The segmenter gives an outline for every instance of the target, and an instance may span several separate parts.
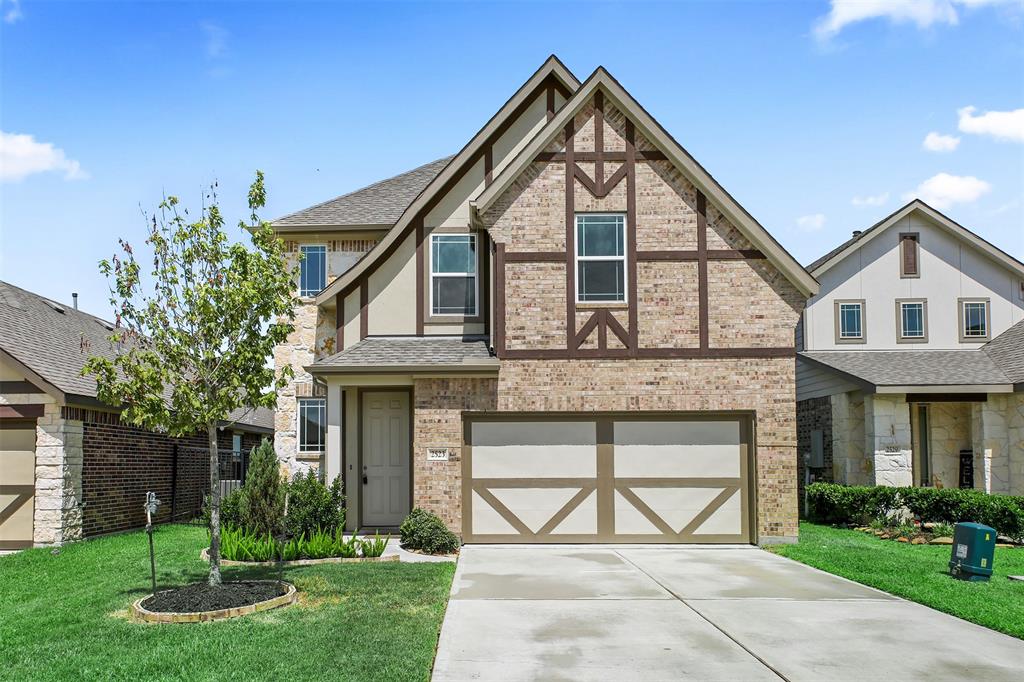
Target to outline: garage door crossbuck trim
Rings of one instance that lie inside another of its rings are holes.
[[[745,412],[707,413],[468,413],[464,415],[463,474],[463,531],[465,542],[568,543],[608,542],[625,543],[752,543],[752,487],[749,483],[754,468],[753,415]]]

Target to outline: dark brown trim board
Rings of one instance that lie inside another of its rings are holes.
[[[42,394],[46,392],[28,381],[0,381],[0,393],[9,394]]]
[[[635,150],[635,161],[664,161],[668,160],[664,152],[648,150]],[[541,152],[534,157],[534,161],[542,163],[557,162],[565,162],[565,156],[563,152]],[[623,151],[606,151],[601,155],[606,162],[624,162],[627,154]],[[574,156],[576,162],[593,162],[597,160],[598,152],[589,152],[577,151]]]
[[[628,335],[629,341],[626,345],[633,355],[636,355],[639,345],[638,331],[639,327],[637,294],[638,288],[637,260],[636,197],[635,140],[635,129],[631,120],[627,118],[625,125],[625,143],[626,159],[624,163],[627,176],[626,199],[627,258],[628,324]]]
[[[344,297],[340,293],[335,296],[336,316],[336,329],[335,348],[336,352],[344,351],[344,336],[345,316]]]
[[[706,197],[698,190],[696,196],[697,222],[698,289],[699,341],[700,348],[705,350],[709,348],[708,277],[707,233],[706,212]]]
[[[570,120],[565,126],[566,184],[565,192],[566,248],[566,316],[567,330],[566,348],[571,350],[576,333],[575,304],[577,295],[575,277],[575,204],[574,199],[575,185],[574,176],[568,169],[574,167],[574,139],[575,131],[574,120]],[[572,357],[572,351],[567,351],[569,357]]]
[[[494,345],[496,354],[500,358],[504,357],[506,351],[505,346],[505,261],[506,257],[505,243],[495,243],[494,306]]]
[[[536,252],[527,252],[506,252],[504,255],[504,262],[562,262],[567,260],[567,252],[554,251]]]
[[[926,403],[949,402],[987,402],[988,393],[908,393],[906,396],[906,403]]]
[[[514,360],[532,360],[586,358],[619,358],[638,357],[644,359],[722,359],[745,358],[780,358],[796,357],[796,347],[736,347],[734,348],[638,348],[635,354],[629,349],[578,349],[571,352],[564,348],[532,349],[505,349],[499,358]],[[620,331],[622,326],[610,323],[609,326],[617,336],[616,325]]]
[[[656,250],[638,252],[638,261],[700,261],[700,255],[699,250]],[[736,250],[732,249],[706,249],[707,260],[759,260],[767,258],[763,253],[755,249]]]
[[[0,419],[23,419],[38,418],[44,415],[45,406],[42,404],[23,404],[19,405],[0,405]]]
[[[421,337],[424,332],[424,322],[426,301],[425,284],[426,273],[425,273],[424,237],[425,239],[423,219],[417,219],[416,224],[415,264],[416,270],[416,334]]]

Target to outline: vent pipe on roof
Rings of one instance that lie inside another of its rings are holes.
[[[73,302],[73,306],[75,310],[78,310],[78,293],[73,291],[72,296]]]
[[[855,238],[862,234],[862,231],[860,230],[855,230],[852,232],[852,236]]]

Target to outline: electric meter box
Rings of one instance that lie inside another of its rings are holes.
[[[951,575],[960,579],[972,581],[988,581],[992,573],[992,569],[996,539],[996,532],[993,528],[977,523],[963,522],[955,525],[951,557],[949,567]]]

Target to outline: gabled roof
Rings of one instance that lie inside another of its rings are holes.
[[[1024,319],[1011,327],[986,344],[982,348],[1014,384],[1024,384]]]
[[[868,351],[806,351],[799,353],[799,357],[836,372],[866,387],[873,388],[930,387],[945,387],[966,390],[970,387],[983,387],[987,390],[999,389],[1008,392],[1012,390],[1012,382],[1004,371],[990,355],[979,350]]]
[[[314,374],[357,373],[370,371],[374,373],[387,372],[446,371],[477,372],[498,372],[499,361],[491,355],[486,341],[478,338],[448,337],[369,337],[346,349],[314,363],[305,369]]]
[[[556,79],[571,92],[579,86],[579,80],[552,54],[545,62],[516,92],[466,145],[460,152],[453,157],[404,210],[389,232],[351,268],[335,280],[316,296],[317,305],[329,302],[338,293],[348,288],[370,270],[376,262],[391,253],[410,228],[416,215],[464,171],[467,163],[475,158],[484,144],[527,99],[542,83],[550,78]]]
[[[379,182],[274,220],[271,225],[278,230],[290,230],[323,227],[358,226],[374,226],[391,227],[408,206],[454,157],[448,156]]]
[[[911,213],[919,213],[960,240],[969,244],[997,262],[1024,276],[1024,264],[968,229],[919,199],[914,199],[877,223],[866,229],[807,266],[812,275],[818,277],[859,248],[880,235]]]
[[[99,356],[114,360],[117,351],[108,339],[115,327],[109,322],[0,280],[0,356],[17,367],[35,384],[61,401],[96,398],[96,382],[92,377],[80,375],[85,364],[91,356]],[[231,413],[231,419],[240,425],[267,432],[273,430],[273,411],[263,408],[241,408]]]
[[[618,109],[631,118],[636,126],[740,230],[801,292],[809,296],[818,292],[818,283],[678,142],[602,67],[598,67],[551,120],[547,123],[494,180],[472,203],[478,212],[483,213],[563,129],[568,122],[580,111],[599,89]]]

